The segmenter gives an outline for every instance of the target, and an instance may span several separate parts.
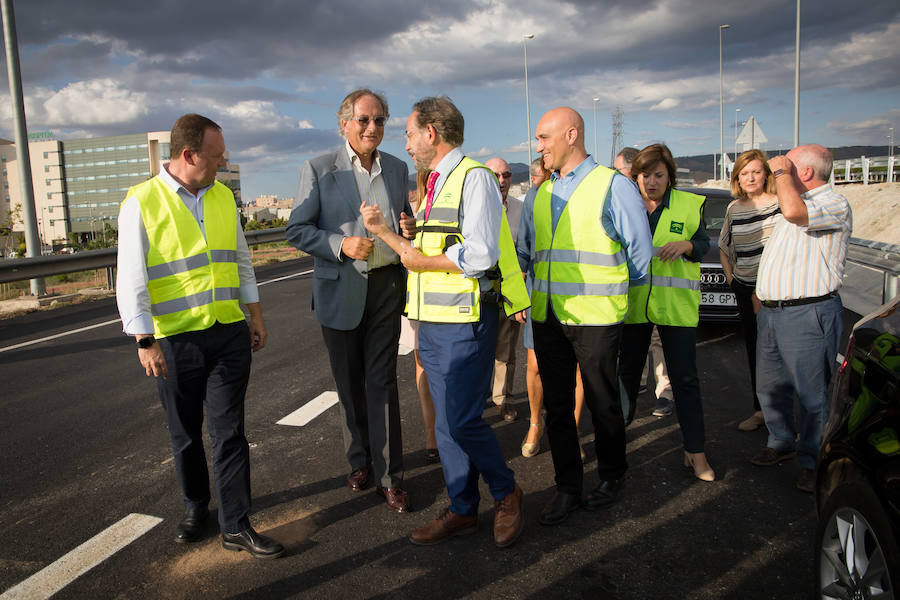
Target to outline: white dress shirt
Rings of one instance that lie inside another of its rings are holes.
[[[131,335],[140,334],[152,334],[154,330],[147,287],[148,279],[146,263],[149,243],[138,200],[132,194],[122,203],[118,219],[117,302],[124,332]],[[249,250],[235,206],[238,221],[236,246],[241,303],[247,304],[259,302],[257,284]],[[157,176],[180,197],[197,221],[205,238],[205,228],[203,220],[203,196],[213,185],[199,189],[196,196],[188,191],[167,172],[167,162]]]
[[[355,177],[360,198],[370,205],[377,205],[385,219],[388,226],[392,231],[397,232],[397,224],[391,216],[390,203],[385,183],[383,179],[379,153],[375,150],[371,171],[367,171],[362,165],[359,157],[347,141],[345,145]],[[381,238],[375,237],[373,248],[367,260],[367,269],[372,270],[399,262],[399,257]]]

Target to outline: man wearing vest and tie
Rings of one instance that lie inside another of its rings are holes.
[[[425,205],[417,217],[420,223],[414,245],[391,231],[377,207],[361,205],[365,227],[396,250],[408,270],[407,309],[409,319],[419,321],[419,353],[428,378],[436,414],[436,436],[451,504],[436,519],[410,534],[412,544],[433,545],[453,536],[476,532],[479,500],[478,474],[484,478],[495,501],[494,540],[498,547],[510,546],[519,538],[523,523],[521,508],[522,493],[489,425],[482,418],[483,407],[490,394],[500,305],[508,318],[529,305],[508,224],[504,217],[499,188],[492,171],[464,155],[460,148],[463,141],[464,119],[447,97],[430,97],[416,103],[406,125],[407,150],[418,170],[431,169]]]
[[[616,368],[620,336],[628,304],[628,279],[645,274],[652,255],[652,243],[639,191],[631,180],[599,164],[585,151],[583,119],[577,112],[564,106],[547,112],[537,124],[536,136],[545,167],[552,172],[551,179],[542,184],[534,200],[534,278],[531,313],[536,357],[545,392],[546,424],[555,472],[556,495],[541,513],[540,522],[545,525],[558,525],[576,508],[601,509],[615,501],[619,483],[627,468],[624,418],[619,396]],[[583,467],[574,415],[575,367],[579,365],[585,394],[584,405],[591,410],[599,481],[589,495],[582,501]]]
[[[249,449],[244,432],[244,400],[250,372],[251,354],[265,346],[267,334],[261,311],[255,276],[232,192],[214,179],[218,169],[226,164],[224,139],[219,126],[206,117],[188,113],[177,120],[171,132],[170,159],[157,176],[130,189],[119,213],[117,301],[124,332],[136,338],[139,359],[147,375],[155,377],[167,419],[177,472],[187,510],[176,529],[175,542],[184,543],[201,540],[211,497],[202,433],[204,407],[212,445],[214,476],[223,548],[235,551],[245,550],[256,558],[277,558],[284,553],[283,545],[256,532],[248,519],[251,505]],[[244,303],[250,315],[248,324],[240,307]]]

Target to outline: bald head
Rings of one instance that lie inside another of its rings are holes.
[[[833,154],[826,148],[817,144],[809,144],[796,147],[787,153],[787,158],[794,164],[798,177],[808,190],[823,185],[830,179],[833,163]]]
[[[579,113],[568,107],[560,107],[551,110],[544,114],[537,125],[536,136],[538,143],[537,151],[542,154],[545,166],[550,172],[559,170],[561,175],[565,175],[583,161],[587,156],[584,139],[584,122]]]
[[[497,157],[488,160],[484,164],[497,176],[503,201],[505,202],[510,188],[512,175],[508,164],[504,159]]]

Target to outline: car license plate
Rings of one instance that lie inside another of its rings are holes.
[[[721,292],[717,293],[711,292],[701,292],[701,305],[716,306],[736,306],[736,299],[734,294],[729,292]]]

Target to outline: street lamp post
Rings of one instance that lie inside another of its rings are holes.
[[[738,126],[738,115],[742,110],[739,108],[735,108],[735,119],[734,142],[734,150],[733,148],[735,162],[737,158],[737,148]]]
[[[528,158],[529,169],[532,159],[532,147],[531,140],[532,138],[530,122],[530,108],[528,88],[527,46],[527,40],[535,38],[533,34],[523,34],[524,65],[525,71],[525,90],[526,112],[527,130],[528,152],[529,160]]]
[[[720,155],[719,180],[724,179],[724,120],[723,112],[724,108],[723,83],[722,41],[723,31],[731,26],[727,24],[719,25],[719,56],[720,78]]]
[[[795,69],[794,102],[794,122],[793,147],[799,146],[799,96],[800,42],[800,29],[801,1],[797,0],[796,5],[796,22],[795,45]]]
[[[598,154],[598,134],[597,117],[599,97],[594,97],[593,99],[594,107],[593,105],[594,111],[594,157],[596,161]]]

